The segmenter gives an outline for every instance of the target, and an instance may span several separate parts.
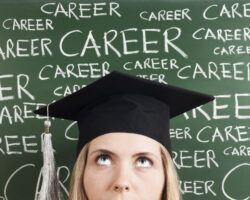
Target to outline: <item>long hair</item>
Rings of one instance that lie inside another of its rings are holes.
[[[163,164],[165,179],[165,185],[163,190],[162,199],[163,200],[182,200],[181,196],[179,184],[179,180],[177,172],[171,157],[169,153],[164,146],[160,144],[161,155]],[[86,164],[88,152],[89,147],[90,143],[87,143],[83,148],[79,154],[73,169],[70,182],[69,193],[69,200],[88,200],[83,184],[83,176]]]

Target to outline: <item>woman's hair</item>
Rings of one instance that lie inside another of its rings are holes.
[[[175,166],[171,157],[169,153],[165,147],[161,144],[160,145],[161,153],[164,170],[165,178],[165,187],[163,193],[162,200],[180,200],[182,199],[180,189],[179,183],[179,179]]]
[[[161,153],[164,171],[165,177],[165,184],[162,195],[162,200],[181,200],[181,195],[179,185],[179,180],[177,172],[171,157],[169,153],[164,146],[160,144]],[[69,192],[69,200],[88,200],[83,184],[83,176],[87,160],[88,151],[90,143],[87,143],[83,148],[79,154],[76,162],[74,166],[73,171],[71,176]]]

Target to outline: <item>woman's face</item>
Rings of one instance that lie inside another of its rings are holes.
[[[89,200],[161,200],[165,179],[159,143],[154,140],[143,135],[118,132],[120,133],[111,133],[100,136],[91,141],[89,149],[85,171],[84,170],[83,182],[86,193]]]

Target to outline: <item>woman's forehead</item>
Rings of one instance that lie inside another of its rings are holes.
[[[118,151],[124,152],[122,151],[131,152],[150,152],[159,153],[160,147],[159,143],[155,140],[144,135],[139,134],[135,133],[119,132],[111,132],[113,133],[109,133],[99,136],[91,141],[90,143],[89,152],[94,151],[98,149],[106,149],[111,151],[115,151],[120,152]]]

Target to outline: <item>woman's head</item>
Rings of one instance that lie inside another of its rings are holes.
[[[201,105],[214,99],[213,96],[177,87],[156,82],[115,71],[114,71],[76,92],[48,106],[35,111],[36,114],[73,120],[77,121],[80,133],[79,134],[77,154],[79,155],[73,171],[70,200],[86,200],[88,195],[89,200],[95,200],[95,196],[99,200],[125,199],[135,200],[139,199],[148,200],[158,200],[163,192],[162,199],[175,200],[179,200],[177,178],[174,166],[168,152],[171,151],[171,141],[169,131],[169,123],[170,119],[187,111]],[[145,168],[140,164],[151,163],[147,161],[136,160],[140,152],[150,152],[157,155],[155,158],[155,165]],[[96,163],[92,151],[97,147],[98,141],[111,153],[110,160],[106,155],[105,160],[102,156]],[[112,190],[120,182],[124,182],[127,187],[126,193],[119,193]],[[99,160],[109,162],[99,166]],[[117,134],[117,130],[124,131],[129,133]],[[144,133],[142,135],[132,135],[131,133]],[[110,196],[112,192],[118,197]],[[106,134],[116,132],[116,135]],[[142,191],[147,195],[144,198]]]
[[[166,149],[158,142],[146,136],[138,134],[120,132],[118,133],[113,133],[105,134],[94,139],[83,148],[79,155],[72,175],[70,193],[70,200],[154,200],[180,200],[179,193],[178,181],[175,169],[170,156]]]

